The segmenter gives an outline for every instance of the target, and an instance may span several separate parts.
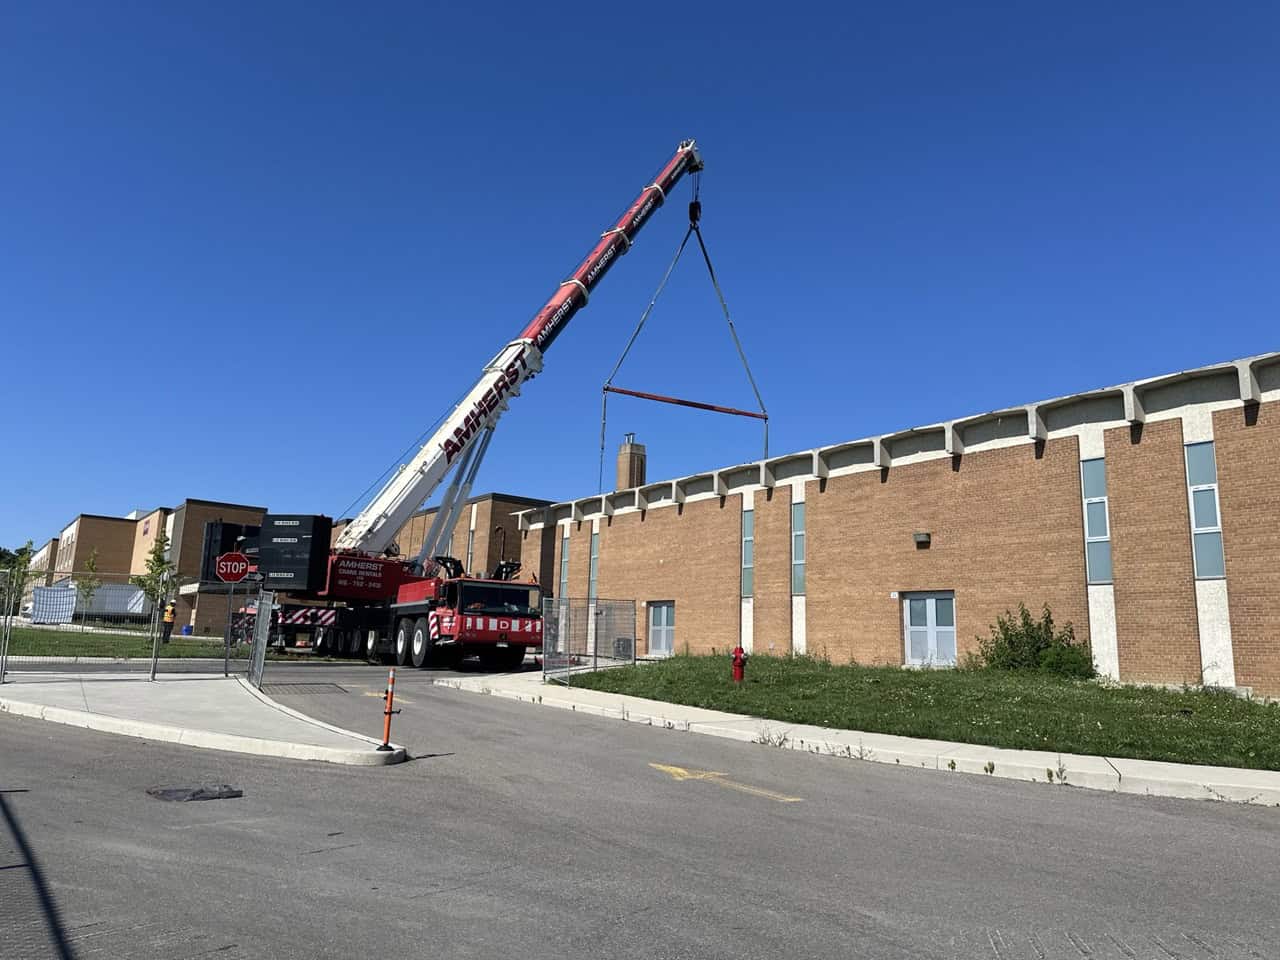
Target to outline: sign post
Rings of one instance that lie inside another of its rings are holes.
[[[215,574],[224,582],[229,584],[226,624],[224,636],[224,677],[229,676],[229,665],[235,585],[248,575],[249,565],[247,557],[237,550],[218,556],[215,565]]]
[[[271,616],[275,601],[276,592],[260,589],[255,618],[253,645],[250,657],[249,681],[255,688],[260,689],[262,684],[265,655],[270,636],[271,624]]]

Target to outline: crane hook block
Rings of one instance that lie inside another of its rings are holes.
[[[697,225],[700,219],[702,207],[700,200],[694,200],[689,203],[689,219],[691,225]]]

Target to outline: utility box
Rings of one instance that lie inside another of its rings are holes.
[[[325,589],[332,524],[332,518],[320,515],[267,515],[263,517],[258,538],[258,571],[262,575],[264,589],[294,593],[312,593]]]

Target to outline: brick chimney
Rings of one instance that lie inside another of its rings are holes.
[[[646,450],[644,445],[635,442],[635,433],[626,433],[617,457],[617,480],[616,491],[642,486],[646,483]]]

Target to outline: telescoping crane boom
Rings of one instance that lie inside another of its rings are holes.
[[[596,245],[523,330],[485,366],[477,382],[410,461],[397,472],[360,514],[345,527],[334,549],[376,555],[386,550],[403,524],[434,491],[454,466],[461,463],[458,478],[445,496],[453,502],[441,505],[434,539],[453,526],[445,522],[453,507],[465,501],[466,493],[492,431],[509,402],[542,367],[543,355],[576,313],[587,304],[589,295],[614,263],[628,251],[637,234],[685,174],[700,171],[704,165],[694,140],[686,140],[612,227],[604,232]],[[423,555],[430,557],[435,546],[429,534]]]
[[[280,624],[305,623],[317,652],[378,658],[400,665],[455,662],[475,653],[484,665],[515,670],[529,649],[543,644],[542,591],[536,580],[516,581],[520,563],[502,556],[492,571],[468,569],[444,549],[499,419],[524,384],[541,370],[545,353],[614,263],[627,252],[641,228],[669,196],[684,175],[702,170],[703,163],[693,140],[685,141],[521,332],[484,366],[479,378],[410,461],[399,469],[329,548],[330,518],[287,514],[264,516],[259,534],[258,572],[267,591],[279,591],[288,599],[279,609]],[[416,557],[401,557],[391,544],[407,520],[452,471],[453,477],[441,500],[431,527]]]

